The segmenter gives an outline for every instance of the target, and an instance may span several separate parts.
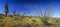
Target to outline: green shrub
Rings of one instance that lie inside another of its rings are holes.
[[[0,14],[0,19],[2,19],[2,16]]]

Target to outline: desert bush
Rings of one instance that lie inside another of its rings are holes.
[[[8,16],[13,18],[13,15],[10,15]]]
[[[27,27],[27,25],[25,24],[19,24],[11,26],[12,27]]]
[[[20,17],[17,19],[19,20],[13,20],[16,18],[8,17],[2,17],[4,18],[2,23],[4,23],[2,24],[6,27],[29,27],[27,26],[31,27],[29,26],[38,27],[49,27],[48,25],[43,25],[42,21],[38,18],[30,17],[32,18],[27,17],[23,18],[20,20],[19,18],[22,18]],[[58,25],[51,25],[50,27],[59,27]],[[28,25],[28,23],[29,23],[29,24]]]
[[[2,19],[2,16],[0,14],[0,19]]]

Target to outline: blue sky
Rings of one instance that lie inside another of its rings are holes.
[[[13,10],[15,10],[20,13],[22,13],[22,11],[24,11],[26,15],[34,15],[35,13],[34,14],[35,9],[39,9],[36,7],[41,6],[41,8],[44,8],[45,7],[49,9],[51,3],[54,5],[51,5],[53,10],[54,11],[52,15],[55,17],[60,17],[60,0],[0,0],[0,14],[3,13],[1,14],[5,14],[4,11],[4,5],[7,1],[9,5],[9,14],[13,14]]]

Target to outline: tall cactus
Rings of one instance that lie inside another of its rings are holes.
[[[5,14],[7,17],[8,11],[8,3],[5,3]]]
[[[13,11],[14,17],[16,14],[16,10]]]

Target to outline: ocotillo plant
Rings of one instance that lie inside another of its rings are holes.
[[[7,17],[8,11],[8,3],[5,3],[5,14]]]
[[[36,13],[35,13],[38,17],[39,15],[39,17],[42,21],[44,26],[45,25],[49,25],[49,26],[53,24],[49,23],[48,22],[48,18],[49,20],[52,15],[53,11],[52,7],[53,9],[53,4],[50,4],[48,8],[45,7],[41,8],[41,6],[38,6],[38,9],[36,9]]]

